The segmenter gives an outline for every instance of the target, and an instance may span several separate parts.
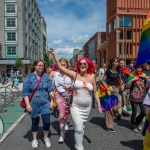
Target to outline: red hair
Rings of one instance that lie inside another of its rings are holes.
[[[76,68],[78,73],[80,73],[80,70],[79,65],[80,61],[85,60],[88,64],[88,66],[87,73],[90,74],[94,73],[96,69],[96,64],[95,64],[90,60],[86,58],[82,58],[78,60],[76,64]]]

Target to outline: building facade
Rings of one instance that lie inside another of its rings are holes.
[[[22,59],[22,61],[25,65],[25,69],[27,70],[30,64],[37,58],[41,58],[43,57],[43,29],[43,25],[41,28],[41,13],[37,3],[36,0],[1,0],[0,3],[0,22],[1,26],[0,31],[0,43],[1,47],[0,60],[1,71],[2,69],[8,73],[14,67],[15,61],[17,57]],[[45,28],[44,32],[46,32]],[[46,46],[44,45],[44,47],[48,47]]]
[[[101,52],[99,48],[100,48],[101,44],[105,42],[106,40],[106,33],[104,32],[98,32],[94,34],[87,42],[83,47],[84,53],[84,57],[85,57],[91,60],[92,61],[97,62],[95,63],[99,66],[98,67],[100,66],[100,61],[104,59],[100,57],[102,56],[100,56],[102,52]]]
[[[41,36],[42,44],[42,48],[41,49],[42,53],[47,53],[47,47],[48,49],[47,44],[47,34],[46,29],[47,27],[44,17],[41,17]]]
[[[80,50],[77,55],[77,60],[78,60],[82,58],[84,58],[84,51],[82,50]]]
[[[107,0],[107,6],[106,4],[107,9],[107,13],[106,34],[106,56],[107,64],[109,59],[113,56],[121,57],[125,59],[125,60],[128,65],[131,61],[135,61],[136,59],[137,54],[139,46],[140,38],[144,21],[145,20],[149,10],[150,10],[150,0]]]

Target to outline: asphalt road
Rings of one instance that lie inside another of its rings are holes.
[[[92,109],[88,122],[86,123],[84,143],[85,150],[141,150],[143,149],[142,142],[143,138],[140,133],[135,133],[131,130],[131,126],[129,120],[131,119],[128,117],[123,117],[121,121],[115,121],[115,133],[110,133],[105,130],[104,114],[99,114],[97,110],[98,109]],[[15,127],[13,131],[0,145],[0,149],[3,150],[32,150],[31,144],[32,138],[30,129],[31,123],[30,117],[27,114],[24,119]],[[68,121],[69,123],[69,130],[66,134],[65,143],[61,144],[58,143],[59,135],[59,124],[58,119],[53,116],[51,118],[51,141],[52,145],[49,149],[52,150],[74,150],[74,143],[75,145],[74,136],[74,126],[71,118],[70,116]],[[45,150],[47,149],[44,144],[42,139],[43,135],[42,130],[42,125],[40,121],[38,138],[39,144],[39,150]]]

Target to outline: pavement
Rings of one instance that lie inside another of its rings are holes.
[[[110,133],[105,130],[105,126],[104,113],[99,114],[97,109],[92,108],[91,113],[88,120],[86,124],[85,133],[83,144],[84,144],[85,150],[103,150],[101,149],[108,150],[143,150],[142,142],[143,138],[141,133],[134,133],[131,129],[130,121],[130,117],[123,117],[121,121],[115,120],[115,133]],[[19,98],[8,105],[0,111],[0,116],[3,120],[4,124],[4,134],[0,141],[0,150],[32,150],[31,143],[32,139],[32,135],[30,130],[31,126],[31,122],[30,118],[19,105],[20,101],[23,97],[19,97]],[[75,142],[74,137],[74,124],[70,115],[68,121],[69,130],[66,134],[65,141],[62,145],[58,143],[59,135],[59,123],[58,118],[55,118],[52,114],[51,119],[51,130],[50,137],[52,145],[51,150],[75,150],[74,147]],[[38,150],[45,150],[47,149],[44,144],[43,139],[42,124],[40,120],[39,132],[38,135],[39,146]],[[19,89],[21,92],[22,88],[22,84],[20,84]],[[4,86],[10,85],[9,83]],[[126,111],[126,108],[123,109]]]
[[[130,117],[123,117],[121,121],[119,121],[115,119],[115,126],[114,128],[116,132],[114,133],[110,133],[105,130],[105,126],[104,113],[100,114],[99,114],[97,109],[92,109],[89,118],[86,124],[84,125],[86,126],[85,131],[85,135],[83,143],[85,150],[141,150],[143,149],[142,142],[143,138],[141,134],[142,133],[134,133],[131,129],[130,121]],[[31,143],[32,139],[32,135],[30,130],[31,126],[31,121],[29,116],[22,113],[23,117],[21,116],[17,123],[19,123],[12,130],[8,136],[1,142],[0,147],[1,150],[32,150]],[[59,123],[58,118],[55,118],[52,114],[51,119],[51,132],[50,137],[52,145],[49,149],[52,150],[75,150],[74,147],[75,142],[74,137],[74,125],[72,121],[71,116],[69,116],[68,122],[69,130],[66,132],[65,141],[62,145],[58,143],[59,135]],[[45,150],[47,149],[44,144],[43,139],[42,124],[40,120],[39,131],[38,136],[39,146],[38,150]],[[16,106],[16,110],[17,112],[20,108]]]

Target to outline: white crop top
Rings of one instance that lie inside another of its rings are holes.
[[[93,87],[92,83],[88,83],[88,81],[85,85],[83,82],[84,81],[76,80],[74,84],[73,85],[73,89],[78,90],[82,90],[83,87],[86,87],[87,88],[89,92],[93,91]]]

